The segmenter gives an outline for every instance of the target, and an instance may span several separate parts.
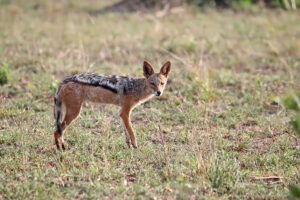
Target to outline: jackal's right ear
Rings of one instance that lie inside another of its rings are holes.
[[[146,61],[144,61],[143,68],[143,73],[146,78],[149,78],[153,73],[154,75],[154,71],[153,68],[150,63],[149,63]]]

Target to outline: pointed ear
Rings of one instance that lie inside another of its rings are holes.
[[[171,68],[171,64],[170,61],[167,61],[162,67],[160,71],[160,74],[165,75],[163,76],[167,77],[169,72]]]
[[[143,68],[143,73],[146,78],[149,78],[153,73],[154,75],[154,71],[153,68],[150,63],[149,63],[146,61],[144,61]]]

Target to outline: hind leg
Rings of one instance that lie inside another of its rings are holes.
[[[59,141],[61,136],[59,135],[57,131],[55,131],[54,134],[55,144],[58,150],[60,150],[60,148]]]
[[[68,101],[71,103],[67,103],[65,104],[66,110],[66,114],[64,119],[62,123],[61,124],[62,131],[64,132],[65,129],[70,125],[72,121],[76,119],[79,114],[81,109],[82,103],[81,101]],[[58,144],[61,144],[62,149],[65,150],[65,147],[63,138],[63,134],[61,135],[60,136],[57,132],[57,130],[54,134],[55,139],[55,143],[57,147],[57,149],[60,149],[60,145]]]

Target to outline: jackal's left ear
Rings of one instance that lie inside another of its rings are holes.
[[[146,61],[144,61],[143,68],[143,73],[146,78],[149,78],[153,73],[154,75],[154,71],[153,68],[150,63],[149,63]]]
[[[171,68],[171,64],[170,61],[167,61],[162,67],[160,71],[160,74],[165,75],[163,76],[167,77],[169,72]]]

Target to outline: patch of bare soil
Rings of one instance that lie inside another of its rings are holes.
[[[233,144],[228,147],[227,148],[228,151],[247,152],[259,151],[259,152],[263,153],[267,152],[270,148],[270,146],[276,142],[277,138],[277,136],[283,134],[279,131],[276,131],[275,130],[273,134],[266,134],[265,130],[261,127],[260,127],[256,121],[252,120],[250,120],[243,122],[237,126],[243,132],[249,132],[255,135],[256,136],[252,136],[250,140],[245,141],[241,138],[229,134],[224,136],[223,139],[226,139],[232,141],[232,140],[236,140]],[[236,129],[236,127],[232,127],[232,129]]]
[[[252,150],[256,150],[260,152],[267,152],[272,144],[274,143],[276,138],[274,137],[258,136],[256,137],[254,137],[252,141],[249,145],[249,149]]]

